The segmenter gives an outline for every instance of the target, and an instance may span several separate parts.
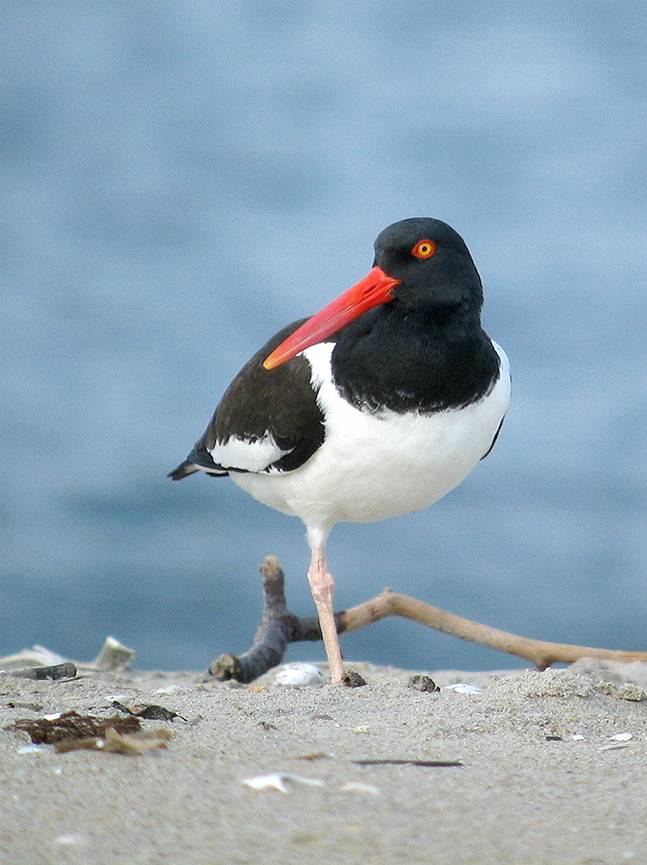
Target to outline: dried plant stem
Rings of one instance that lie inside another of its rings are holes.
[[[622,661],[647,661],[647,652],[615,650],[535,640],[510,633],[460,617],[417,599],[387,589],[376,597],[349,609],[335,614],[338,632],[356,630],[393,615],[405,617],[442,632],[523,658],[542,670],[555,663],[571,663],[580,658],[589,657]],[[250,682],[280,662],[287,646],[291,642],[322,639],[316,617],[298,617],[287,609],[284,592],[284,576],[276,557],[268,556],[261,567],[263,587],[263,614],[250,649],[239,656],[225,654],[216,659],[209,667],[209,672],[220,680],[235,679],[241,682]]]

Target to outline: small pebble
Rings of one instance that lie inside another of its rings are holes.
[[[365,686],[367,683],[360,674],[355,671],[351,670],[347,670],[342,680],[342,682],[346,687],[353,688]]]
[[[437,692],[440,690],[431,677],[423,674],[416,674],[409,679],[408,686],[417,690],[424,692]]]

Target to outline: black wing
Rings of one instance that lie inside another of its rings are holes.
[[[307,461],[324,441],[323,417],[310,382],[311,367],[305,358],[297,357],[270,371],[264,369],[262,363],[271,352],[306,320],[302,319],[289,325],[278,333],[250,359],[228,387],[204,433],[184,462],[168,475],[174,480],[179,480],[200,469],[212,475],[225,475],[232,471],[245,472],[292,471]]]

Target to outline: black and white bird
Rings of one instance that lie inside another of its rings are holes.
[[[325,545],[332,527],[339,522],[369,522],[426,508],[453,489],[494,446],[511,398],[509,362],[503,350],[482,331],[480,316],[483,299],[481,280],[464,240],[446,223],[432,218],[410,218],[389,226],[376,237],[374,263],[367,276],[311,318],[296,321],[279,332],[248,361],[227,389],[206,430],[188,456],[169,476],[176,481],[196,472],[228,477],[260,502],[304,521],[311,550],[308,578],[319,618],[333,684],[342,682],[344,672],[333,613],[333,578],[326,565]]]

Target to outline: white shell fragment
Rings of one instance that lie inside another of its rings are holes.
[[[135,657],[134,650],[126,646],[111,636],[107,636],[105,640],[100,652],[91,665],[87,665],[88,667],[103,671],[119,671],[125,669]]]
[[[273,789],[286,794],[290,792],[289,787],[285,785],[288,782],[310,786],[323,787],[324,783],[317,779],[312,779],[292,774],[276,772],[269,774],[256,776],[242,780],[242,784],[251,788],[257,791],[269,790]]]
[[[606,745],[600,748],[600,751],[608,751],[624,749],[631,747],[625,743],[616,743],[612,744]]]
[[[617,742],[627,742],[633,738],[633,734],[626,732],[620,733],[609,737],[610,741]]]
[[[324,680],[323,675],[317,667],[311,664],[300,662],[296,662],[283,665],[276,673],[274,679],[274,683],[278,686],[299,688],[310,687],[317,687],[322,685]]]
[[[64,846],[84,846],[88,844],[89,840],[88,836],[78,833],[68,833],[54,838],[54,843]]]
[[[586,738],[583,735],[579,734],[574,734],[570,736],[570,741],[582,741]]]
[[[482,693],[482,690],[476,686],[465,683],[457,683],[455,684],[445,686],[440,690],[449,690],[466,695],[478,695]]]
[[[340,788],[340,792],[347,792],[365,794],[377,796],[381,792],[379,788],[371,784],[359,782],[348,782]]]

